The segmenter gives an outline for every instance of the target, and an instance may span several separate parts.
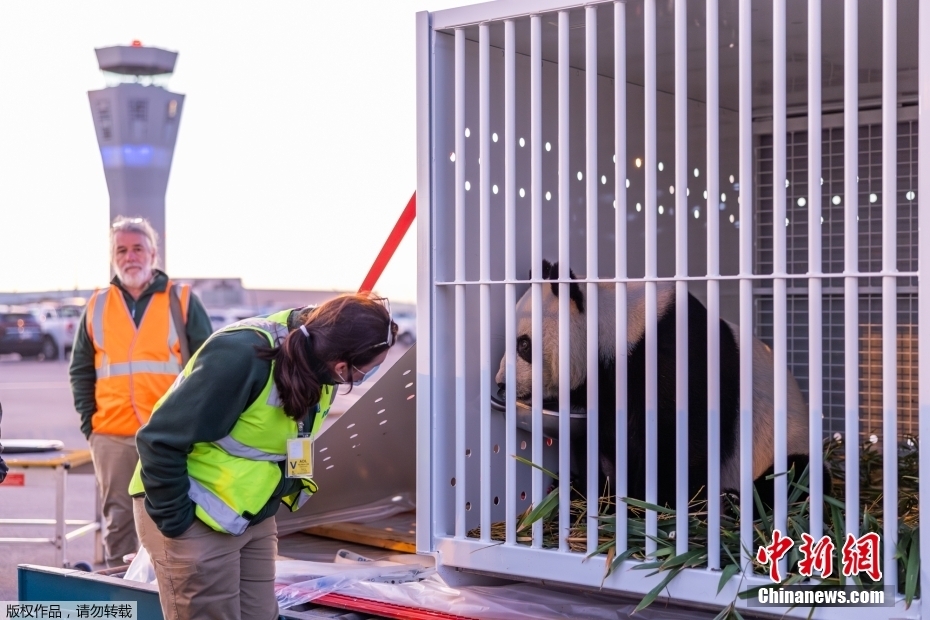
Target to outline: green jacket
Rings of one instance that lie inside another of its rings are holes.
[[[70,365],[70,378],[75,408],[81,417],[81,430],[88,439],[92,430],[92,417],[97,410],[95,395],[96,377],[94,345],[87,330],[85,309],[75,334]],[[209,316],[197,296],[191,292],[186,327],[188,335],[189,350],[192,354],[201,347],[213,331]],[[153,281],[136,301],[123,287],[117,276],[110,281],[120,289],[137,327],[139,326],[153,294],[165,291],[168,281],[168,276],[160,270],[155,270]]]
[[[184,380],[183,389],[168,394],[158,407],[157,413],[137,432],[136,441],[141,460],[145,462],[143,477],[147,512],[165,537],[176,537],[186,531],[195,517],[195,505],[188,495],[189,487],[188,456],[195,444],[219,441],[229,435],[241,416],[263,392],[270,378],[272,363],[255,355],[256,348],[268,347],[268,340],[257,331],[249,329],[219,333],[208,341],[193,360],[190,375]],[[254,525],[274,515],[284,497],[298,493],[304,487],[299,479],[288,479],[283,474],[284,462],[280,460],[281,479],[265,506],[250,519],[250,525]],[[300,310],[292,310],[288,319],[288,329],[295,329]]]

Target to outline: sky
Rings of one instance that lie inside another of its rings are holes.
[[[167,89],[186,95],[166,198],[168,274],[177,278],[240,277],[247,288],[357,290],[416,186],[415,12],[468,4],[469,0],[402,0],[343,3],[318,1],[228,2],[11,0],[0,4],[0,199],[0,291],[67,290],[105,285],[109,277],[108,249],[109,199],[86,92],[105,87],[93,49],[136,41],[180,53]],[[416,226],[414,222],[375,289],[397,301],[416,301]]]

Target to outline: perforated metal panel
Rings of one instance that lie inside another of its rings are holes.
[[[863,439],[882,436],[881,277],[861,278],[859,291],[860,431]],[[859,128],[859,268],[861,272],[881,272],[882,260],[881,123],[867,123]],[[826,436],[844,432],[844,281],[840,277],[823,279],[823,366],[824,432]],[[818,183],[822,197],[822,272],[840,274],[844,271],[843,127],[834,127],[822,130],[822,183]],[[898,430],[901,435],[917,433],[917,278],[898,278]],[[917,120],[908,120],[898,123],[897,258],[899,271],[917,271]],[[787,273],[804,274],[808,269],[808,218],[806,205],[809,189],[807,174],[808,135],[806,131],[788,132],[787,182]],[[756,147],[757,169],[755,273],[771,273],[773,268],[773,213],[772,135],[760,135]],[[809,387],[808,298],[806,280],[798,279],[788,284],[788,364],[807,398]],[[771,345],[774,325],[771,281],[761,279],[755,289],[755,325],[759,338]],[[908,114],[906,108],[898,118]]]
[[[391,497],[414,494],[416,478],[416,377],[415,372],[416,346],[413,346],[350,408],[325,432],[314,443],[314,478],[320,489],[316,496],[297,513],[306,516],[374,503]]]

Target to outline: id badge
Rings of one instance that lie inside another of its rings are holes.
[[[286,477],[291,478],[299,478],[312,479],[313,467],[313,438],[310,436],[299,436],[287,439],[287,448]]]

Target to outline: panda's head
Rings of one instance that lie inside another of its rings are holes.
[[[518,300],[515,311],[516,331],[516,383],[513,388],[518,399],[529,400],[532,394],[532,364],[534,347],[541,347],[542,359],[542,400],[558,399],[559,392],[559,282],[554,282],[542,288],[541,302],[542,343],[533,342],[532,323],[533,302],[532,287]],[[571,389],[577,388],[586,380],[586,337],[585,294],[577,282],[571,282],[569,288],[570,371]],[[543,279],[558,280],[558,263],[551,264],[543,260]],[[501,359],[496,379],[499,387],[506,389],[506,356]],[[569,271],[571,279],[576,279],[575,274]]]

